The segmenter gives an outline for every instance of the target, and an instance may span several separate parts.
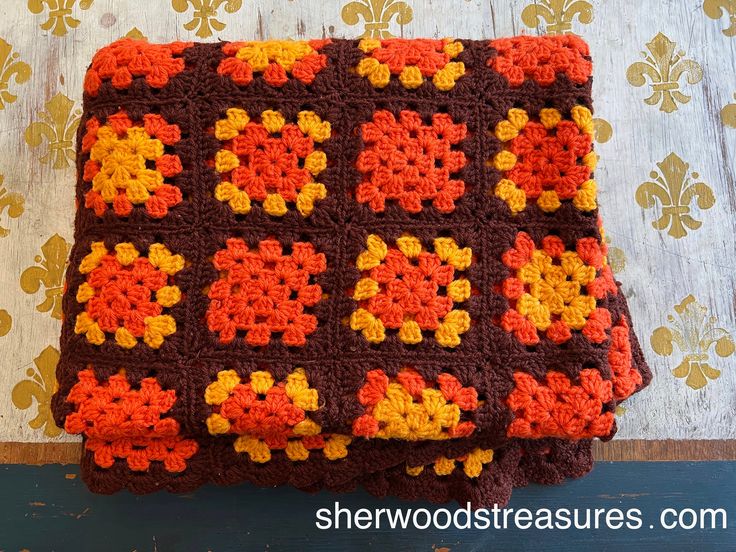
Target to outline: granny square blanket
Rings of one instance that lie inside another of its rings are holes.
[[[580,37],[522,37],[494,40],[383,39],[151,44],[144,40],[122,39],[96,52],[85,76],[83,117],[78,136],[75,235],[63,302],[64,320],[53,410],[57,424],[84,438],[83,479],[94,492],[188,491],[205,483],[289,484],[301,489],[347,491],[359,485],[378,495],[472,502],[475,506],[506,503],[513,486],[580,476],[591,468],[591,440],[612,438],[616,405],[648,384],[651,377],[634,334],[627,304],[606,260],[607,247],[598,211],[591,95],[591,58]]]

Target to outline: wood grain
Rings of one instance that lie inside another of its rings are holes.
[[[725,460],[736,461],[736,441],[730,440],[684,440],[616,440],[608,443],[594,442],[593,449],[596,460],[601,461],[702,461]],[[75,464],[79,462],[81,451],[81,443],[7,443],[0,443],[0,464],[24,464],[33,465],[56,464]]]

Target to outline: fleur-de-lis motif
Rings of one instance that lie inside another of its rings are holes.
[[[63,36],[67,34],[69,28],[76,28],[81,22],[72,16],[72,11],[76,4],[77,0],[28,0],[28,9],[35,14],[41,14],[44,10],[45,5],[49,11],[48,18],[41,26],[42,29],[47,31],[52,29],[52,34],[56,36]],[[89,9],[95,0],[80,0],[79,5],[79,9],[84,10]]]
[[[30,408],[33,404],[33,398],[36,402],[37,414],[28,424],[34,430],[44,427],[44,435],[48,437],[57,437],[62,431],[55,425],[50,407],[51,399],[56,387],[55,371],[60,355],[58,350],[48,345],[34,360],[35,368],[29,368],[26,372],[27,378],[16,384],[12,391],[11,398],[16,408],[23,410]]]
[[[724,15],[728,15],[731,25],[721,31],[726,36],[731,37],[736,36],[736,0],[706,0],[703,4],[703,9],[706,15],[710,18],[716,20],[720,19]]]
[[[46,111],[39,114],[40,121],[31,123],[25,130],[25,141],[30,147],[35,148],[41,145],[45,138],[48,143],[48,151],[39,159],[43,163],[52,163],[54,169],[63,169],[73,164],[75,158],[74,147],[74,137],[81,118],[81,110],[75,108],[75,102],[61,93],[58,93],[45,104]]]
[[[147,37],[136,27],[132,27],[130,31],[123,36],[126,38],[131,38],[139,40],[147,40]]]
[[[364,31],[360,38],[389,38],[394,35],[388,30],[391,20],[395,18],[396,23],[403,26],[411,22],[413,15],[412,9],[406,2],[399,0],[354,0],[344,6],[341,13],[342,19],[347,25],[357,25],[361,17],[364,21]]]
[[[674,238],[679,239],[687,235],[686,227],[693,231],[701,227],[702,222],[694,219],[690,214],[692,201],[695,199],[698,207],[703,210],[711,208],[715,203],[715,197],[710,187],[703,182],[692,182],[700,178],[697,172],[688,173],[689,165],[674,153],[670,153],[665,159],[657,164],[660,172],[652,171],[649,176],[653,181],[644,182],[637,188],[635,196],[637,202],[643,209],[649,209],[655,206],[658,201],[661,205],[661,216],[651,224],[656,230],[663,230],[669,227],[668,234]]]
[[[8,312],[4,309],[0,309],[0,337],[7,335],[12,327],[12,318]]]
[[[20,284],[23,291],[29,294],[34,294],[43,286],[45,290],[45,300],[36,307],[39,312],[51,312],[52,318],[61,319],[61,300],[63,289],[63,277],[70,245],[59,234],[54,234],[41,247],[42,255],[37,255],[33,260],[41,266],[31,266],[22,273],[20,279]]]
[[[16,102],[17,96],[9,92],[8,88],[10,83],[11,77],[14,77],[15,83],[19,85],[29,81],[31,74],[31,67],[26,63],[19,59],[19,54],[12,51],[12,46],[0,37],[0,110],[4,109],[6,104]]]
[[[720,113],[721,118],[723,125],[731,127],[736,128],[736,103],[730,103],[723,107]],[[736,93],[733,98],[736,100]]]
[[[604,239],[606,244],[608,245],[607,258],[608,263],[613,273],[620,273],[625,269],[626,263],[626,258],[624,250],[616,246],[612,246],[610,237],[606,235]]]
[[[685,59],[685,53],[681,50],[675,52],[677,44],[660,32],[646,45],[650,53],[642,52],[645,61],[636,62],[629,66],[626,74],[628,82],[635,87],[640,87],[646,84],[648,76],[650,83],[652,94],[643,101],[650,105],[660,104],[660,110],[669,113],[678,109],[677,102],[684,104],[689,102],[691,98],[680,91],[680,79],[684,74],[689,85],[696,84],[702,80],[703,72],[701,66],[696,62],[690,59]]]
[[[526,6],[521,14],[522,22],[528,27],[537,29],[543,20],[546,24],[545,32],[550,35],[570,33],[575,16],[581,24],[590,24],[593,19],[593,8],[590,2],[586,0],[535,0],[534,2]]]
[[[597,143],[602,144],[608,142],[612,136],[613,132],[612,126],[609,122],[602,118],[593,118],[593,128],[594,138]]]
[[[0,173],[0,216],[7,210],[7,213],[10,218],[18,218],[24,211],[24,197],[19,193],[9,193],[6,187],[3,186],[4,177]],[[0,238],[6,237],[9,233],[9,229],[5,228],[0,224]]]
[[[708,315],[708,308],[699,304],[693,295],[689,295],[674,307],[677,317],[670,314],[667,319],[669,327],[661,326],[654,331],[650,339],[653,350],[659,355],[670,356],[673,352],[674,343],[684,355],[683,361],[671,371],[677,378],[686,378],[686,384],[693,389],[700,389],[708,383],[708,379],[715,380],[720,376],[721,371],[709,365],[709,352],[712,346],[717,356],[724,358],[733,354],[736,349],[734,342],[727,330],[716,326],[717,318]]]
[[[181,13],[187,11],[190,3],[194,10],[193,19],[184,25],[185,30],[191,31],[197,28],[196,35],[200,37],[205,38],[212,36],[214,30],[220,32],[227,26],[216,18],[219,8],[223,6],[226,13],[236,13],[242,6],[242,0],[172,0],[172,6],[175,11]]]

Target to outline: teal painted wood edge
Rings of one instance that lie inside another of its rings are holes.
[[[326,492],[310,495],[290,488],[262,489],[246,486],[223,488],[205,487],[192,494],[179,496],[163,493],[139,497],[124,492],[110,497],[90,494],[78,476],[78,466],[0,466],[0,551],[127,551],[181,551],[320,550],[417,550],[429,552],[442,546],[454,551],[477,550],[531,550],[544,552],[586,550],[659,550],[736,551],[736,462],[627,462],[598,463],[590,476],[555,487],[533,486],[515,491],[510,508],[562,508],[638,508],[642,513],[643,528],[637,531],[624,529],[568,530],[426,529],[317,530],[315,512],[320,508],[333,508],[335,500],[354,511],[360,508],[428,508],[431,512],[440,506],[389,499],[379,500],[361,491],[340,495]],[[665,530],[659,526],[659,514],[664,508],[724,508],[728,513],[728,529]],[[77,474],[73,480],[67,474]]]

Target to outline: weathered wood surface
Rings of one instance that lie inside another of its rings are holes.
[[[49,466],[42,467],[16,466],[0,467],[0,478],[7,483],[0,487],[0,550],[53,550],[57,552],[85,550],[148,551],[257,551],[326,551],[371,550],[445,552],[501,550],[563,552],[583,550],[611,551],[628,550],[723,552],[736,549],[736,496],[723,490],[736,486],[736,462],[664,463],[599,463],[587,477],[553,488],[532,486],[516,490],[508,507],[536,512],[539,508],[579,508],[579,523],[585,523],[587,508],[640,509],[643,528],[637,530],[617,529],[560,530],[512,529],[389,529],[383,524],[381,528],[365,530],[320,530],[315,527],[315,512],[322,507],[334,510],[334,501],[354,512],[361,508],[417,509],[427,507],[431,513],[437,506],[391,499],[379,500],[361,491],[340,495],[325,492],[309,495],[291,488],[259,489],[249,486],[222,488],[208,486],[188,495],[155,494],[138,498],[126,492],[111,496],[91,495],[80,480],[77,467]],[[662,529],[659,514],[666,508],[684,509],[723,508],[728,512],[727,529]],[[347,514],[342,514],[342,528]],[[438,515],[441,524],[446,516]],[[448,505],[451,513],[456,505]]]
[[[4,178],[0,197],[0,352],[0,442],[73,442],[54,427],[48,414],[59,325],[58,300],[65,256],[72,238],[74,168],[71,138],[79,112],[84,69],[96,49],[134,29],[152,41],[322,37],[354,37],[370,32],[408,36],[451,36],[489,39],[518,33],[577,32],[590,43],[595,63],[595,86],[601,210],[611,244],[611,262],[629,298],[637,330],[656,377],[650,388],[626,404],[619,421],[619,439],[736,439],[736,357],[733,350],[736,266],[736,179],[736,88],[734,19],[736,0],[653,0],[625,3],[597,0],[430,1],[328,0],[133,1],[107,0],[12,0],[0,4],[0,173]],[[197,3],[211,7],[219,24],[194,16]],[[50,18],[54,6],[68,7],[59,19]],[[651,224],[662,217],[661,231]]]

